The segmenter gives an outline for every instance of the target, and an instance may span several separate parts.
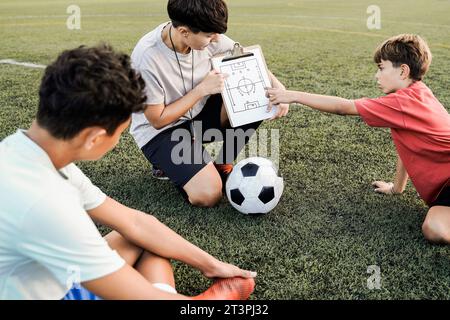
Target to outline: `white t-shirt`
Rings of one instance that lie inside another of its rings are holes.
[[[168,105],[180,99],[186,94],[175,53],[162,41],[162,29],[169,23],[163,23],[140,39],[133,51],[131,57],[133,67],[140,72],[146,84],[147,104],[152,105],[156,105],[161,104]],[[210,59],[215,55],[227,52],[233,49],[235,42],[227,36],[221,34],[217,42],[210,43],[204,50],[195,50],[187,54],[177,53],[184,78],[184,84],[188,92],[198,85],[212,69],[212,64]],[[158,130],[151,126],[143,112],[133,113],[130,132],[138,144],[139,148],[141,148],[160,132],[174,126],[182,123],[199,114],[203,108],[209,96],[207,96],[202,99],[191,109],[191,113],[188,112],[178,120]],[[194,69],[193,80],[194,85],[192,88],[192,53],[194,57]]]
[[[0,299],[61,299],[70,288],[73,282],[83,282],[99,278],[115,272],[126,263],[104,240],[86,211],[95,208],[105,201],[106,195],[89,180],[76,165],[70,164],[60,170],[56,170],[46,152],[25,135],[24,131],[19,131],[0,142]]]

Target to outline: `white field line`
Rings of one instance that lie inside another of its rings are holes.
[[[245,23],[229,23],[229,25],[245,26],[266,27],[278,28],[299,29],[335,33],[363,36],[367,37],[386,38],[390,36],[386,34],[377,33],[350,31],[338,29],[323,28],[298,25],[280,24],[276,24],[256,23],[249,22]],[[429,43],[430,46],[439,47],[443,48],[450,49],[450,47],[448,44],[438,43]]]
[[[0,59],[0,64],[4,64],[17,65],[26,67],[33,68],[45,69],[47,67],[44,65],[37,64],[26,62],[19,62],[12,59]]]
[[[283,15],[261,14],[238,14],[232,16],[238,16],[245,17],[264,17],[271,18],[269,17],[286,18],[291,18],[298,19],[303,18],[307,19],[328,20],[338,20],[355,21],[366,22],[368,18],[353,18],[349,17],[331,16],[320,16],[298,15]],[[419,22],[399,21],[392,20],[382,19],[381,23],[386,22],[396,24],[402,24],[420,26],[434,27],[445,28],[450,28],[450,25],[440,24],[423,23]]]
[[[367,19],[336,16],[292,15],[256,14],[233,14],[233,17],[246,17],[244,18],[252,17],[269,18],[306,19],[329,20],[337,20],[358,21],[365,22]],[[16,16],[0,16],[0,20],[15,20],[38,19],[64,19],[68,17],[67,15],[20,15]],[[100,17],[166,17],[166,14],[83,14],[83,17],[93,17],[91,18]],[[400,24],[441,28],[450,28],[450,25],[442,24],[436,24],[416,22],[402,21],[389,20],[383,19],[382,21],[389,23],[396,24]]]
[[[231,25],[246,26],[271,26],[277,28],[286,28],[301,29],[323,31],[337,33],[350,34],[374,37],[387,37],[387,35],[365,32],[355,32],[343,30],[305,26],[284,24],[272,24],[250,23],[230,23]],[[47,66],[25,62],[20,62],[10,59],[4,59],[0,60],[0,64],[5,64],[18,65],[33,68],[39,68],[43,69]],[[28,16],[0,17],[0,20],[7,18],[14,19],[22,19],[45,18],[50,18],[48,17],[56,18],[67,17],[62,15],[54,15],[52,16]],[[136,16],[158,16],[160,15],[142,14],[137,14],[133,15],[127,14],[104,14],[102,15],[89,15],[93,17],[109,17],[107,16],[115,17],[119,16],[123,17]],[[283,16],[286,17],[311,18],[328,19],[360,20],[356,19],[341,17],[330,17],[322,16],[324,17],[310,16]],[[450,47],[446,44],[437,43],[432,45],[449,49]],[[426,24],[429,26],[433,26],[450,27],[447,25],[436,25]],[[243,16],[252,16],[250,15],[240,14]],[[255,16],[264,16],[256,14]]]
[[[25,19],[23,20],[30,19],[67,19],[68,15],[18,15],[16,16],[0,16],[0,20],[20,20]],[[82,14],[82,17],[118,17],[164,17],[168,15],[164,14]]]

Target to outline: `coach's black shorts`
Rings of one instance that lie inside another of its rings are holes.
[[[172,142],[172,137],[175,130],[181,129],[191,137],[190,122],[187,121],[177,126],[168,129],[160,133],[156,136],[141,149],[147,159],[151,164],[164,172],[181,192],[185,184],[210,162],[214,160],[203,147],[203,143],[215,142],[215,139],[207,140],[204,139],[204,132],[209,129],[218,129],[224,137],[226,128],[222,128],[220,121],[221,108],[223,103],[221,95],[217,94],[210,97],[202,110],[193,120],[196,125],[196,131],[195,139],[181,139]],[[174,163],[172,160],[172,153],[173,149],[181,157],[190,159],[189,163]],[[252,128],[256,130],[262,121],[258,121],[238,128],[245,130]],[[188,150],[188,155],[183,154],[183,150]],[[233,154],[232,161],[236,158],[238,154]],[[198,125],[201,121],[201,133]],[[174,135],[179,132],[178,130]]]
[[[436,199],[436,200],[431,203],[430,207],[437,206],[445,206],[450,207],[450,187],[448,184],[447,186],[443,188]]]

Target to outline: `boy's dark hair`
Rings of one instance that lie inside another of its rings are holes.
[[[169,0],[167,7],[168,14],[174,27],[183,26],[187,26],[190,30],[196,34],[200,32],[211,33],[217,33],[222,34],[227,31],[228,11],[226,3],[222,0]]]
[[[410,78],[417,81],[423,80],[422,79],[428,70],[432,60],[431,52],[425,40],[420,37],[420,36],[412,34],[401,34],[390,38],[383,42],[377,49],[374,55],[374,60],[376,64],[381,63],[381,60],[387,60],[391,61],[394,67],[398,67],[404,64],[408,65],[410,69]]]
[[[133,112],[143,111],[146,98],[144,91],[145,84],[140,75],[131,68],[129,55],[114,52],[110,45],[102,44],[95,47],[88,47],[82,46],[76,49],[64,51],[55,61],[46,68],[39,91],[39,106],[36,119],[39,126],[43,127],[55,138],[66,140],[73,138],[81,131],[88,127],[99,126],[105,129],[111,136],[119,126],[129,119]]]

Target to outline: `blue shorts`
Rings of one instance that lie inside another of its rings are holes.
[[[63,300],[103,300],[102,298],[97,296],[82,286],[80,285],[73,285],[73,286],[62,299]],[[153,283],[153,286],[160,290],[170,293],[175,294],[177,294],[177,290],[170,285],[165,283]]]
[[[75,284],[67,293],[62,299],[63,300],[104,300],[96,295],[85,288],[83,286],[79,285],[75,286]]]

